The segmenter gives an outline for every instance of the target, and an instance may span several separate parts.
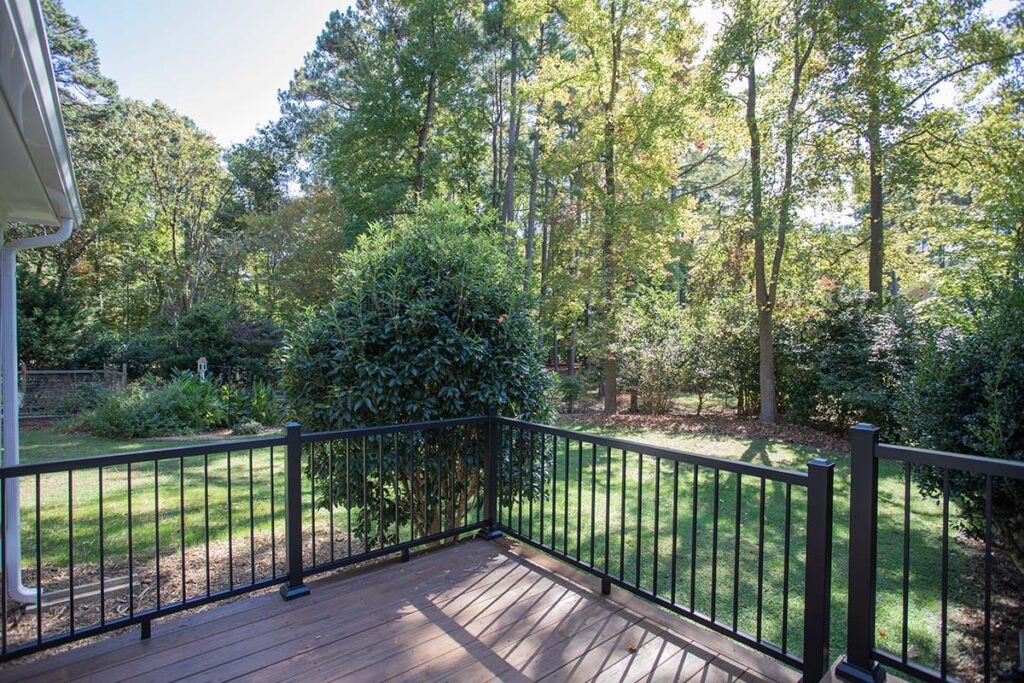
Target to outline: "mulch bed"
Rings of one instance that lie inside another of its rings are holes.
[[[760,423],[755,416],[736,416],[733,411],[708,409],[707,413],[698,417],[692,414],[674,413],[658,416],[639,413],[621,412],[612,416],[591,410],[559,414],[559,421],[602,428],[610,428],[634,431],[650,430],[670,434],[692,434],[746,438],[765,438],[807,447],[837,452],[846,455],[849,451],[849,440],[846,436],[824,432],[808,427],[784,423],[772,424]]]
[[[984,542],[960,537],[956,541],[968,555],[971,568],[958,579],[963,583],[957,588],[961,594],[975,596],[979,604],[975,607],[961,606],[950,613],[951,637],[955,643],[949,648],[950,667],[956,676],[965,681],[984,681],[984,613],[981,601],[984,591]],[[1019,664],[1019,631],[1024,625],[1024,578],[1014,564],[994,547],[992,567],[992,609],[989,640],[991,649],[992,681],[998,672],[1010,670]]]

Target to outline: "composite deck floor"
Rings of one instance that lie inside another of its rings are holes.
[[[595,680],[620,681],[769,681],[798,679],[793,671],[615,590],[608,598],[597,593],[598,581],[536,552],[502,542],[475,540],[415,556],[407,563],[394,562],[310,581],[311,595],[288,602],[271,593],[246,598],[189,615],[154,621],[150,640],[140,641],[137,628],[93,643],[0,670],[0,680],[27,683],[62,681],[222,681],[236,679],[259,681],[355,681],[416,680],[460,681]]]

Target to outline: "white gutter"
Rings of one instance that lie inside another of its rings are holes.
[[[17,390],[18,356],[16,283],[16,259],[18,252],[28,249],[55,245],[68,239],[76,222],[74,219],[63,219],[57,231],[43,235],[17,239],[3,246],[0,256],[0,320],[13,323],[3,325],[0,331],[0,375],[3,379],[2,394],[2,425],[3,466],[11,466],[19,464],[19,404]],[[26,588],[22,582],[21,559],[19,478],[5,480],[4,505],[7,528],[5,536],[9,549],[6,555],[7,564],[4,568],[8,592],[13,600],[25,603],[35,602],[38,591]],[[41,573],[37,572],[36,582],[41,580]]]

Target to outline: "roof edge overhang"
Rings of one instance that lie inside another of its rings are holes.
[[[0,113],[0,125],[13,126],[21,139],[25,154],[10,155],[8,160],[0,159],[0,163],[13,163],[28,167],[12,169],[26,182],[37,181],[51,211],[41,210],[39,202],[35,207],[19,204],[19,196],[3,196],[4,188],[0,188],[6,220],[55,225],[70,220],[76,225],[82,221],[82,208],[77,189],[46,37],[46,25],[37,0],[1,0],[0,5],[0,91],[6,111]]]

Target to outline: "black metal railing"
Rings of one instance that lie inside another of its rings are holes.
[[[614,585],[804,671],[805,680],[818,680],[827,669],[829,640],[833,465],[820,460],[810,462],[807,473],[774,468],[500,418],[492,426],[499,467],[496,518],[499,529],[602,579],[604,593]]]
[[[309,593],[303,579],[309,575],[398,552],[406,559],[413,548],[479,530],[493,536],[503,531],[598,576],[606,593],[613,584],[798,668],[816,680],[828,664],[833,465],[816,460],[802,473],[579,433],[497,417],[493,411],[487,416],[306,434],[293,422],[284,436],[0,468],[3,495],[21,492],[21,579],[34,588],[17,606],[3,599],[3,659],[138,623],[147,638],[152,618],[278,583],[286,600]],[[2,567],[8,567],[8,526],[3,518]]]
[[[308,474],[308,498],[303,505],[303,542],[308,549],[302,571],[307,575],[397,552],[407,557],[409,549],[482,529],[486,521],[483,511],[484,470],[487,453],[487,417],[473,417],[412,424],[302,435],[302,462]]]
[[[0,660],[136,624],[148,638],[152,619],[280,583],[286,600],[308,593],[304,576],[400,551],[406,559],[411,548],[484,528],[483,506],[488,417],[303,434],[298,424],[289,424],[285,436],[0,467],[0,562],[5,590],[0,591]],[[20,498],[19,551],[13,550],[5,503],[12,495]],[[9,600],[8,574],[19,583]],[[15,573],[7,556],[22,558]]]
[[[278,550],[278,534],[264,530],[268,524],[283,533],[281,489],[284,478],[285,438],[275,437],[20,465],[0,468],[0,566],[4,571],[1,605],[3,629],[0,653],[4,659],[134,624],[141,624],[146,637],[151,619],[283,581],[284,557]],[[8,522],[8,499],[20,498],[19,548]],[[15,581],[29,585],[6,590]]]
[[[851,474],[849,591],[847,653],[837,672],[843,679],[857,681],[884,681],[884,666],[926,681],[954,680],[958,673],[949,655],[951,610],[958,606],[951,593],[951,566],[957,541],[951,545],[951,522],[954,482],[965,487],[974,486],[981,494],[983,573],[980,596],[961,592],[960,598],[974,601],[973,608],[981,614],[982,626],[979,649],[971,652],[981,663],[981,678],[986,681],[994,679],[992,646],[993,550],[993,509],[996,504],[1006,512],[1020,511],[1019,483],[1024,480],[1024,463],[878,443],[878,428],[864,424],[853,427]],[[941,531],[937,547],[911,546],[915,528],[911,518],[927,505],[934,509],[936,504],[911,496],[915,475],[928,474],[931,481],[938,481],[938,518]],[[910,610],[924,602],[937,603],[937,609],[926,620],[936,626],[938,631],[935,652],[922,652],[910,644]],[[889,605],[898,605],[898,610],[888,609],[885,617],[899,616],[892,628],[881,628],[877,614],[880,575],[886,580],[885,593]],[[899,538],[901,551],[879,554],[879,521],[885,524],[884,534]],[[880,491],[880,468],[886,468],[885,479],[900,481],[899,492]],[[939,573],[938,595],[932,595],[931,579],[917,576],[923,567]],[[897,645],[896,653],[876,641],[884,635]]]

